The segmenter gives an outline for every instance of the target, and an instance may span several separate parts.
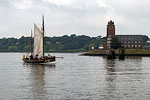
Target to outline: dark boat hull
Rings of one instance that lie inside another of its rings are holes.
[[[26,59],[26,58],[22,60],[26,63],[41,63],[54,62],[55,61],[55,57],[49,57],[51,58],[43,59]]]

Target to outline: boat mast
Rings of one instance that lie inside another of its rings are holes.
[[[43,38],[43,58],[44,56],[44,16],[43,14],[43,19],[42,26]]]
[[[32,54],[32,50],[33,52],[32,47],[32,29],[31,32],[30,44],[31,56]]]

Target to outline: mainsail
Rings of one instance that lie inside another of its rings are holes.
[[[43,57],[43,51],[44,53],[43,48],[43,34],[40,29],[35,25],[37,24],[34,24],[34,49],[33,56]]]

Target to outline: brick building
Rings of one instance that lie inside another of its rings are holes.
[[[133,48],[134,48],[138,49],[143,47],[142,44],[142,35],[116,35],[115,32],[115,26],[113,21],[109,21],[107,27],[107,34],[105,38],[104,36],[103,47],[106,49],[110,48],[111,42],[112,42],[112,38],[115,36],[117,36],[119,40],[122,44],[123,47],[126,48],[130,48],[128,49]]]
[[[109,48],[110,48],[110,46],[112,39],[115,35],[115,26],[113,21],[109,21],[111,22],[108,22],[107,29],[106,42],[106,47]]]
[[[135,48],[139,49],[142,48],[142,35],[115,35],[118,37],[119,41],[121,41],[122,46],[125,48]]]

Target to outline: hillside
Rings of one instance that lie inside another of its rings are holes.
[[[102,45],[103,38],[100,36],[95,37],[91,37],[83,35],[75,36],[77,35],[73,34],[69,36],[67,35],[62,36],[58,37],[45,37],[45,51],[48,52],[73,52],[84,51],[88,51],[89,49],[89,47],[94,46],[96,48],[97,48],[101,45]],[[16,38],[4,38],[0,39],[0,52],[29,52],[30,50],[30,37],[26,37],[22,36],[22,37],[18,39]]]

